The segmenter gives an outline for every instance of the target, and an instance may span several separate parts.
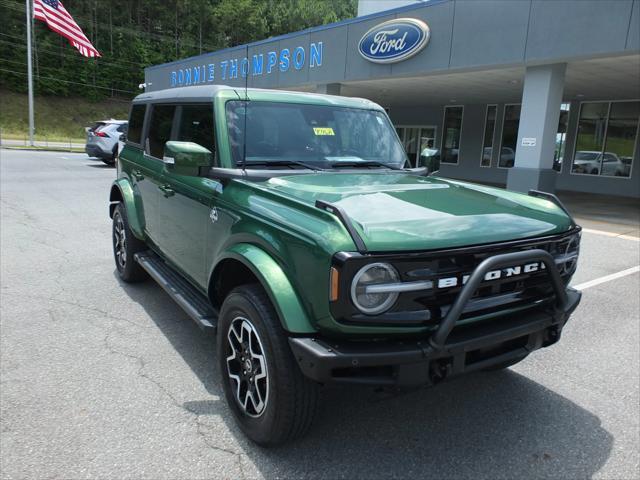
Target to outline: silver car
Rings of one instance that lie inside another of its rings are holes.
[[[573,173],[582,173],[595,175],[614,176],[628,176],[626,165],[614,152],[604,152],[604,154],[598,151],[584,151],[577,151],[573,163]]]
[[[111,165],[115,164],[118,153],[118,142],[121,136],[127,132],[128,122],[123,120],[116,120],[113,119],[97,122],[87,129],[87,135],[85,149],[86,153],[91,157],[98,157],[106,164]]]

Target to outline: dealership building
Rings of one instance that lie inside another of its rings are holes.
[[[360,0],[359,17],[145,69],[145,91],[185,86],[218,84],[290,90],[369,98],[387,109],[413,165],[430,164],[436,154],[442,176],[497,185],[517,190],[539,189],[583,192],[640,198],[640,0],[428,0],[418,1]]]

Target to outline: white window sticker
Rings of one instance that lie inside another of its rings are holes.
[[[524,146],[528,146],[532,147],[536,146],[537,140],[537,138],[533,137],[523,137],[521,141],[521,145]]]

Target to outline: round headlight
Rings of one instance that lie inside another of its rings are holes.
[[[581,234],[577,233],[570,238],[567,242],[560,247],[560,252],[563,262],[558,267],[560,271],[561,275],[572,275],[576,270],[580,246]]]
[[[398,297],[398,292],[388,292],[376,293],[366,290],[370,286],[399,282],[399,277],[398,273],[394,267],[385,263],[374,263],[366,266],[359,270],[354,277],[351,288],[351,298],[355,306],[362,312],[366,314],[373,315],[379,314],[389,309],[394,303]]]

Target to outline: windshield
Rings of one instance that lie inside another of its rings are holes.
[[[274,165],[301,165],[316,168],[356,167],[360,164],[370,167],[397,168],[405,166],[406,156],[398,138],[386,115],[378,111],[350,108],[287,103],[230,101],[226,105],[226,115],[229,137],[233,158],[236,165],[248,167],[255,165],[265,166]]]

